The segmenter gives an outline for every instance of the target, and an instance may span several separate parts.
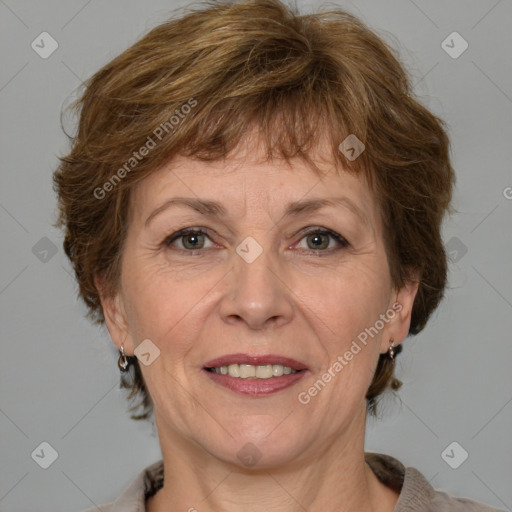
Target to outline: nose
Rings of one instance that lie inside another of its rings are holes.
[[[293,293],[287,280],[287,275],[282,265],[276,261],[276,256],[269,250],[265,250],[252,262],[247,261],[235,252],[233,256],[233,265],[232,270],[227,277],[228,285],[220,309],[223,321],[229,324],[244,322],[251,330],[260,330],[268,328],[276,328],[290,322],[293,314]]]

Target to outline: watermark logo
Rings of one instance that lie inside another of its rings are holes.
[[[441,454],[441,458],[453,469],[456,469],[462,465],[466,461],[469,456],[468,452],[467,452],[458,442],[454,441],[445,448]]]
[[[455,31],[450,34],[442,41],[441,46],[444,51],[453,59],[457,59],[466,51],[468,47],[468,42],[457,32]]]
[[[445,247],[448,254],[450,260],[454,263],[458,262],[465,256],[468,251],[468,247],[457,237],[454,236],[447,242]]]
[[[149,339],[145,339],[138,345],[134,351],[134,354],[137,358],[144,366],[148,366],[152,364],[160,355],[160,349]]]
[[[146,141],[138,150],[133,152],[131,157],[101,186],[94,189],[93,194],[96,199],[101,200],[105,198],[107,193],[113,190],[117,184],[129,174],[158,144],[168,134],[174,132],[176,128],[197,103],[198,102],[192,97],[179,108],[175,110],[173,115],[166,121],[162,123],[147,137]]]
[[[43,469],[47,469],[55,462],[58,457],[58,453],[47,441],[43,441],[35,448],[31,454],[32,459]]]
[[[261,459],[262,455],[261,451],[252,443],[248,442],[241,448],[237,454],[238,459],[247,467],[252,467]]]
[[[364,143],[353,134],[349,134],[338,146],[339,151],[343,153],[346,158],[350,161],[354,161],[362,154],[365,149]]]
[[[366,346],[368,342],[368,337],[372,338],[378,334],[384,327],[390,321],[395,318],[396,314],[402,310],[402,306],[398,301],[384,313],[380,315],[373,325],[360,332],[347,351],[343,355],[339,355],[336,359],[322,375],[316,380],[314,384],[305,391],[300,392],[297,397],[299,402],[304,405],[308,404],[312,398],[318,395],[326,386],[330,382],[337,376],[362,349],[361,344]]]
[[[31,48],[43,59],[47,59],[56,51],[58,47],[58,42],[47,32],[45,31],[40,34],[33,40],[31,44]]]
[[[32,253],[43,263],[47,263],[58,251],[56,246],[49,238],[45,236],[40,239],[32,248]]]
[[[251,263],[255,261],[262,253],[263,249],[259,243],[252,237],[248,236],[237,246],[236,251],[247,263]]]

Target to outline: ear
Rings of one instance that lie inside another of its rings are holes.
[[[122,299],[121,293],[117,292],[114,296],[108,290],[103,276],[95,276],[94,281],[99,294],[106,326],[113,342],[119,350],[124,343],[125,355],[132,355],[134,350],[133,344],[130,334],[126,315]]]
[[[397,290],[392,294],[393,300],[389,305],[389,314],[386,315],[390,318],[381,341],[381,354],[388,351],[391,338],[396,346],[403,342],[408,335],[411,321],[412,310],[419,285],[419,271],[412,271],[409,280],[405,283],[403,287]]]

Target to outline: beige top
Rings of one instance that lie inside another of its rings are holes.
[[[479,502],[465,498],[454,497],[441,490],[435,490],[421,473],[413,467],[406,467],[396,459],[388,455],[366,452],[365,460],[382,483],[400,492],[399,498],[392,512],[503,512]],[[145,512],[145,500],[150,496],[156,493],[163,485],[163,461],[161,460],[142,470],[128,487],[114,502],[98,505],[103,512]],[[97,512],[96,507],[83,512]]]

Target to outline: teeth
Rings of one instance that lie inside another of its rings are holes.
[[[228,372],[229,376],[234,377],[240,377],[239,366],[238,364],[232,364],[228,366]],[[219,373],[220,368],[215,368],[216,373]]]
[[[292,374],[297,372],[297,370],[292,370],[290,367],[276,364],[277,365],[270,365],[272,364],[253,366],[255,365],[239,364],[231,364],[228,366],[224,366],[213,368],[212,371],[217,374],[228,375],[235,378],[252,379],[269,379],[269,378]]]
[[[273,376],[272,369],[272,365],[260,365],[262,366],[257,366],[256,369],[255,376],[260,379],[267,379]]]
[[[240,364],[239,367],[240,378],[252,378],[256,377],[256,367],[251,365]]]
[[[281,365],[272,365],[272,372],[273,376],[282,376],[284,372],[283,370],[283,366]]]

